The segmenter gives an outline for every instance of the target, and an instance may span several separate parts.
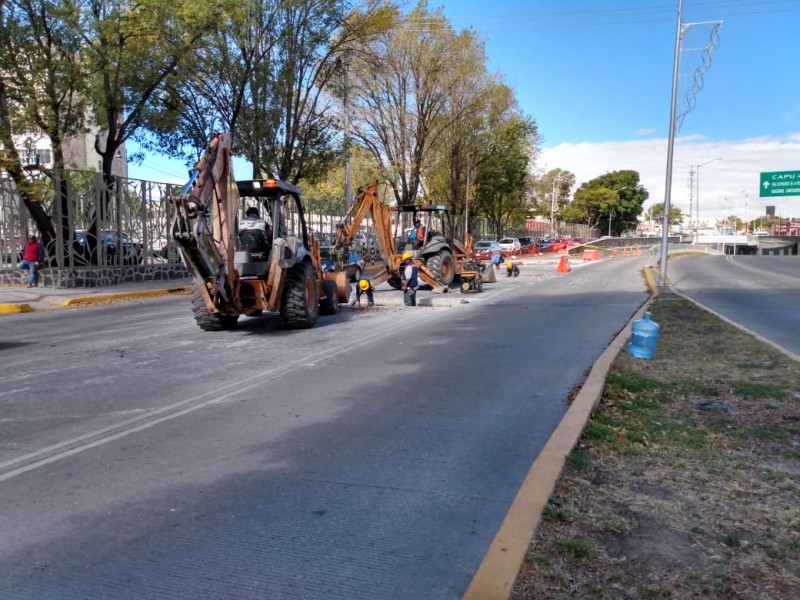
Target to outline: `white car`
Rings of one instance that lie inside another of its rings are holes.
[[[506,253],[519,253],[521,250],[521,244],[518,238],[501,238],[498,242],[502,250]]]

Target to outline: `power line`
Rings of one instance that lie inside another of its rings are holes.
[[[411,32],[420,32],[450,29],[463,22],[468,26],[477,24],[481,30],[571,28],[673,22],[675,9],[671,4],[631,9],[609,9],[511,14],[487,14],[467,16],[444,17],[440,19],[415,19],[408,17],[402,20],[398,28]],[[692,19],[723,17],[727,19],[732,17],[794,12],[800,10],[800,3],[796,0],[767,0],[759,2],[733,2],[729,0],[699,3],[693,7]],[[767,5],[781,5],[774,8]],[[735,9],[730,12],[724,9]]]

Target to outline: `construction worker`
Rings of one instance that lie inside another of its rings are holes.
[[[506,262],[507,277],[511,277],[512,275],[515,277],[519,276],[520,272],[519,268],[516,264],[511,261]]]
[[[418,285],[418,266],[416,265],[411,252],[405,252],[402,256],[402,260],[405,264],[403,274],[401,278],[401,286],[404,292],[404,304],[407,306],[416,306],[416,292]]]
[[[331,250],[332,256],[337,269],[343,270],[347,268],[348,260],[348,256],[350,252],[349,244],[346,239],[347,233],[345,226],[345,224],[340,222],[336,224],[334,239]]]
[[[269,249],[272,239],[272,229],[260,215],[258,207],[250,207],[246,210],[245,217],[239,225],[238,237],[243,248],[250,251],[252,259],[256,261],[266,261],[269,253]]]
[[[370,307],[374,306],[373,288],[370,281],[366,279],[360,279],[356,288],[355,296],[351,301],[349,306],[361,306],[361,297],[365,292],[367,296],[367,306]]]
[[[425,229],[421,222],[419,218],[414,218],[414,227],[409,235],[409,241],[414,249],[418,249],[424,244],[425,238]]]

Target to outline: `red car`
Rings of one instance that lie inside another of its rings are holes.
[[[491,261],[495,255],[499,255],[502,260],[503,253],[502,249],[496,240],[482,240],[474,243],[474,250],[476,257],[480,260]]]

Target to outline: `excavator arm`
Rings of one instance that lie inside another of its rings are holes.
[[[392,279],[399,279],[401,275],[402,256],[395,250],[392,229],[392,212],[390,207],[381,200],[378,194],[379,181],[375,180],[365,186],[360,192],[356,200],[345,216],[351,218],[350,223],[345,225],[344,234],[335,244],[342,244],[348,250],[365,217],[370,216],[372,220],[373,226],[381,251],[381,259],[384,265],[384,270],[373,278],[372,282],[374,286]],[[419,277],[438,291],[446,291],[446,288],[424,264],[419,264]]]
[[[193,273],[196,280],[202,280],[206,286],[198,286],[208,310],[215,313],[234,301],[233,293],[238,275],[233,266],[234,262],[236,218],[239,204],[239,195],[231,167],[231,135],[227,133],[216,133],[212,138],[206,151],[196,165],[190,179],[179,195],[169,198],[174,206],[174,214],[171,226],[172,235],[181,250],[184,262]]]

